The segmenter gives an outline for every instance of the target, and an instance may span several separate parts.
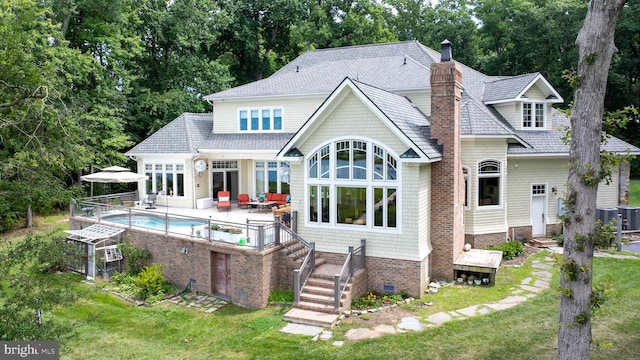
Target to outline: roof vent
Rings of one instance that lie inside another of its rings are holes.
[[[452,57],[451,46],[451,42],[445,39],[441,44],[441,62],[446,62],[451,61]]]
[[[407,59],[408,58],[404,57],[403,65],[406,65],[407,63]]]
[[[300,72],[299,71],[299,67],[297,64],[296,69],[296,73]]]

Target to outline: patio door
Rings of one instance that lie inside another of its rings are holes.
[[[229,297],[231,294],[230,267],[230,255],[222,253],[212,252],[211,255],[212,279],[212,293],[218,295],[225,297]]]
[[[531,198],[530,217],[532,225],[532,236],[546,235],[546,185],[542,184],[533,184],[532,187]]]
[[[217,170],[212,172],[212,196],[217,202],[217,197],[218,191],[229,191],[232,200],[235,200],[237,197],[239,187],[238,180],[239,176],[237,170]]]

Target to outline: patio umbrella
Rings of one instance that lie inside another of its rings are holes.
[[[82,176],[81,175],[81,179],[85,181],[91,182],[91,197],[93,197],[93,182],[104,183],[126,183],[146,180],[149,178],[145,175],[135,173],[126,168],[118,166],[113,166],[102,169],[102,171]]]
[[[102,171],[82,176],[81,177],[82,180],[90,182],[109,183],[120,183],[135,182],[145,180],[147,180],[148,176],[132,172],[129,169],[117,166],[113,166],[102,169]]]

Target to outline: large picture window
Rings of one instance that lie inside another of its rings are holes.
[[[281,108],[255,108],[253,109],[242,109],[238,111],[239,125],[239,131],[260,132],[264,132],[283,131],[283,112]]]
[[[310,223],[328,223],[365,228],[396,229],[398,221],[396,207],[399,184],[396,156],[381,146],[368,141],[351,139],[344,139],[323,146],[317,151],[307,156],[306,163],[309,209],[308,218]]]
[[[145,164],[144,166],[147,179],[145,186],[146,193],[157,193],[164,191],[171,196],[184,196],[184,164]]]
[[[499,206],[501,203],[501,174],[502,176],[501,162],[492,160],[488,160],[479,163],[478,168],[478,206]]]

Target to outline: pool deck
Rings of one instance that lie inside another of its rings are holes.
[[[148,209],[144,206],[130,208],[133,210],[138,210],[147,213],[152,213],[160,215],[164,215],[164,214],[185,216],[204,219],[205,220],[211,219],[216,221],[236,223],[237,224],[246,224],[247,220],[272,221],[274,220],[272,211],[255,211],[255,209],[250,213],[250,209],[238,208],[234,203],[229,211],[220,211],[215,207],[203,209],[193,209],[162,206],[164,205],[157,203],[154,205],[155,209]]]

